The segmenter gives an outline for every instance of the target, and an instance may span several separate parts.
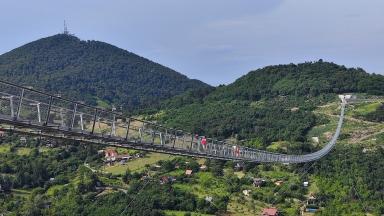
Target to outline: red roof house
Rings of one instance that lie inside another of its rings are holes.
[[[107,149],[103,152],[105,152],[105,157],[106,161],[115,161],[118,155],[118,154],[115,149]]]
[[[278,212],[277,208],[264,208],[262,214],[262,216],[278,216]]]
[[[192,173],[193,171],[189,169],[188,168],[185,172],[186,175],[188,176],[192,175]]]

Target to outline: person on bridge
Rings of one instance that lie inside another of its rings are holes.
[[[234,156],[239,157],[240,155],[240,148],[237,146],[233,146],[233,150]]]
[[[201,141],[201,143],[203,147],[203,149],[206,149],[207,147],[207,140],[205,136],[204,135]]]
[[[194,137],[195,141],[198,141],[199,139],[199,135],[197,134],[196,133]]]

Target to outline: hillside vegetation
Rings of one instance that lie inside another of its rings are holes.
[[[115,104],[119,109],[121,104],[126,111],[154,105],[163,100],[184,92],[189,89],[196,89],[209,86],[200,81],[189,79],[185,76],[171,69],[129,52],[106,43],[97,41],[83,41],[71,35],[59,34],[32,42],[0,56],[0,77],[4,80],[41,89],[54,93],[60,93],[67,97],[85,101],[90,104],[105,106]]]
[[[384,95],[384,76],[367,73],[361,69],[349,68],[321,61],[296,64],[270,66],[253,71],[244,76],[227,86],[220,86],[214,90],[189,92],[170,100],[163,104],[162,111],[152,118],[173,127],[186,129],[194,132],[223,138],[234,137],[241,139],[248,139],[253,138],[251,145],[258,146],[268,144],[274,141],[285,140],[294,142],[305,142],[305,136],[308,130],[318,122],[322,122],[322,118],[316,118],[311,111],[317,106],[336,99],[336,94],[343,93],[362,93],[380,95]],[[371,118],[380,119],[373,112]],[[311,150],[304,147],[300,150]]]

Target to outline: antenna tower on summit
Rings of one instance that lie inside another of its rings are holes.
[[[69,32],[67,28],[66,22],[64,19],[64,32],[63,33],[67,35],[69,35]]]

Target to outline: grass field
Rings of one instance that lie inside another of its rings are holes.
[[[229,195],[229,194],[226,189],[227,189],[227,184],[222,180],[224,179],[216,178],[211,174],[213,173],[205,172],[194,173],[195,178],[197,178],[197,182],[193,184],[179,184],[181,183],[174,184],[174,187],[183,191],[189,192],[199,197],[200,198],[204,198],[207,196],[225,196]]]
[[[21,156],[29,155],[31,151],[31,148],[21,147],[19,148],[17,148],[17,154]]]
[[[164,154],[156,153],[149,153],[143,158],[135,159],[131,161],[128,161],[126,164],[122,165],[117,163],[116,165],[112,166],[105,166],[103,170],[103,171],[114,174],[124,174],[127,169],[131,170],[132,171],[140,171],[144,169],[147,164],[149,165],[154,164],[161,160],[170,160],[174,158],[174,156]]]
[[[12,193],[13,195],[22,197],[26,198],[31,195],[31,190],[17,189],[12,189]]]
[[[189,212],[185,211],[180,211],[170,210],[166,210],[162,212],[167,216],[183,216],[187,213]],[[212,215],[199,213],[190,212],[191,216],[210,216]]]
[[[374,103],[365,103],[356,105],[354,109],[350,112],[348,112],[348,115],[357,116],[363,116],[368,114],[377,110],[381,104],[380,102],[376,102]]]
[[[51,186],[46,192],[47,195],[50,196],[54,196],[55,191],[59,191],[64,187],[66,186],[62,185],[53,185],[55,186]]]
[[[6,153],[10,151],[10,145],[8,144],[1,144],[0,147],[0,153]]]
[[[249,216],[260,215],[262,210],[265,205],[264,203],[254,200],[248,197],[245,197],[241,194],[240,194],[236,196],[232,195],[229,201],[227,208],[230,215],[235,216]]]

